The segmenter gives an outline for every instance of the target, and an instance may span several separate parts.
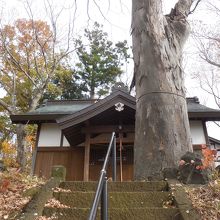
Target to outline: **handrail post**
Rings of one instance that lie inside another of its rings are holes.
[[[116,136],[114,136],[114,139],[112,145],[113,143],[112,152],[112,173],[113,177],[112,175],[113,181],[116,181],[117,175],[116,174],[117,170],[116,172],[117,167],[115,166],[117,166],[116,163]]]
[[[109,144],[105,159],[103,165],[103,167],[101,171],[99,180],[96,192],[94,198],[93,202],[89,215],[88,220],[95,220],[99,202],[101,197],[101,220],[108,220],[108,197],[107,192],[108,194],[107,187],[107,180],[106,171],[108,164],[110,155],[112,152],[112,165],[113,181],[116,181],[116,139],[115,132],[113,132],[112,135],[111,140]]]
[[[101,199],[101,220],[108,220],[108,198],[107,183],[107,178],[105,175],[104,180],[102,192]]]

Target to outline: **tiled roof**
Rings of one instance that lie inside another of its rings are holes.
[[[34,115],[35,114],[51,114],[55,113],[62,114],[64,113],[69,114],[74,113],[83,109],[93,104],[99,100],[57,100],[55,101],[49,101],[44,104],[35,110],[31,112],[27,113],[28,114]],[[197,97],[193,97],[191,98],[187,98],[187,104],[188,112],[220,112],[220,110],[210,108],[199,103],[199,101]]]
[[[200,103],[197,97],[193,97],[191,98],[187,98],[187,104],[188,112],[220,112],[220,110],[210,108],[201,104]]]
[[[99,102],[99,100],[92,99],[94,100],[64,100],[48,101],[44,103],[35,110],[31,112],[18,115],[11,115],[11,119],[13,123],[26,123],[28,122],[33,123],[37,123],[40,121],[56,121],[56,119],[78,112],[92,105],[97,102]],[[203,119],[207,121],[216,121],[220,120],[220,110],[210,108],[200,104],[198,99],[197,97],[193,97],[191,98],[187,98],[187,105],[189,117],[191,119],[198,120]],[[133,97],[128,94],[125,95],[133,99],[135,98]],[[109,97],[105,97],[107,98],[101,100],[105,100]]]
[[[40,114],[70,114],[81,110],[95,103],[97,101],[95,100],[62,100],[58,101],[49,101],[40,106],[35,110],[31,112],[27,113],[27,114],[31,115]]]

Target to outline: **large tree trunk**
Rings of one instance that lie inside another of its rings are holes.
[[[25,169],[26,162],[25,157],[25,130],[24,128],[25,126],[21,124],[17,124],[16,126],[17,142],[17,162],[19,165],[22,171]]]
[[[16,126],[17,144],[17,154],[16,161],[20,167],[23,172],[24,170],[27,162],[26,158],[26,155],[25,151],[26,143],[25,139],[26,135],[25,129],[25,125],[21,124],[17,124]],[[35,110],[44,92],[46,85],[46,83],[38,93],[37,92],[35,96],[31,101],[30,106],[28,111],[32,111]]]
[[[163,170],[177,167],[178,159],[187,151],[192,151],[188,118],[183,79],[183,73],[181,67],[181,58],[183,45],[188,35],[188,24],[186,18],[193,0],[179,0],[175,7],[168,16],[162,16],[161,0],[133,0],[132,34],[135,69],[135,78],[137,105],[136,110],[135,140],[134,153],[134,179],[139,180],[153,178],[163,178]]]

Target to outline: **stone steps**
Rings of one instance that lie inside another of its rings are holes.
[[[177,208],[123,208],[111,208],[113,209],[109,209],[109,219],[114,220],[180,220],[182,219],[179,212]],[[67,209],[69,208],[61,209],[50,208],[46,207],[44,211],[44,215],[49,217],[50,216],[55,216],[57,220],[87,220],[88,218],[89,213],[90,209],[88,208],[81,208],[73,209],[75,208]],[[95,219],[99,220],[100,218],[100,212],[98,209],[97,218]]]
[[[156,191],[167,191],[168,189],[168,185],[166,181],[154,181],[138,182],[126,181],[124,182],[108,182],[108,189],[109,191],[130,192],[135,192]],[[60,184],[60,188],[72,190],[70,191],[87,191],[85,192],[92,191],[96,191],[97,186],[97,182],[93,181],[89,182],[77,181],[66,181],[68,182],[63,182]]]
[[[164,181],[147,181],[145,182],[108,182],[109,198],[108,196],[109,208],[108,212],[110,220],[178,220],[182,220],[179,210],[174,206],[165,207],[164,204],[168,201],[172,201],[171,193],[168,190],[168,184]],[[81,182],[63,182],[59,185],[62,189],[53,193],[54,198],[64,205],[68,206],[70,208],[65,208],[45,207],[43,213],[46,217],[56,216],[58,220],[87,220],[94,196],[97,185],[97,182]],[[96,219],[100,220],[100,210],[98,210]]]
[[[137,208],[146,207],[162,207],[165,201],[169,200],[170,196],[169,192],[110,192],[108,202],[109,200],[109,208],[126,208],[139,207]],[[90,208],[95,194],[94,192],[70,192],[72,193],[64,192],[60,192],[58,193],[54,193],[54,197],[58,200],[63,204],[69,206],[73,208]]]

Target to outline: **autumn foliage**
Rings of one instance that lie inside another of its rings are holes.
[[[18,169],[13,168],[6,172],[0,172],[0,219],[16,219],[16,217],[15,217],[30,200],[32,198],[25,196],[24,197],[24,192],[29,189],[34,187],[38,187],[40,185],[44,183],[45,182],[41,179],[24,174],[20,173]]]
[[[8,188],[10,184],[10,181],[7,179],[2,179],[4,180],[0,181],[0,185],[1,183],[0,188],[0,193],[2,193],[6,192],[6,191]]]
[[[61,61],[66,56],[65,52],[61,52],[60,48],[56,46],[57,42],[56,35],[47,22],[41,20],[25,19],[17,19],[11,24],[2,25],[0,29],[0,60],[1,64],[0,73],[0,87],[6,92],[4,97],[0,98],[0,105],[5,114],[11,114],[9,115],[19,114],[34,110],[37,106],[42,98],[44,93],[46,90],[49,83],[53,77],[57,68]],[[15,126],[15,132],[17,136],[17,147],[16,162],[25,170],[26,155],[24,151],[26,147],[24,138],[25,134],[24,126],[19,124]]]
[[[12,143],[8,141],[3,141],[2,146],[1,152],[3,156],[3,160],[4,166],[9,167],[16,167],[19,165],[16,162],[16,146]]]
[[[219,206],[220,202],[220,180],[218,179],[211,182],[207,185],[195,187],[185,186],[185,189],[188,194],[189,198],[190,198],[195,209],[200,213],[201,219],[202,220],[216,220],[220,219],[220,210]]]
[[[196,166],[196,169],[202,169],[200,170],[206,169],[212,167],[214,161],[217,153],[216,150],[212,150],[210,149],[205,145],[203,145],[202,148],[202,153],[203,157],[202,162],[202,166]]]

